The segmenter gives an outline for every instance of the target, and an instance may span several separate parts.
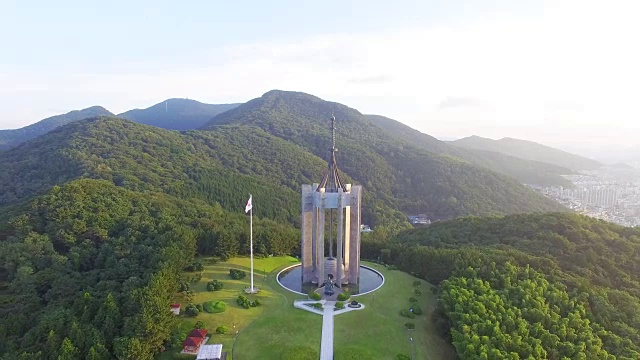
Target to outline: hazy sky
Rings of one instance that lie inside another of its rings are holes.
[[[100,104],[116,114],[132,108],[146,107],[170,97],[185,97],[209,103],[244,102],[272,89],[303,91],[351,106],[363,112],[386,115],[440,138],[456,138],[474,134],[494,138],[509,136],[577,149],[633,146],[640,143],[640,49],[638,45],[640,1],[519,0],[435,1],[233,1],[68,1],[0,1],[0,128],[17,128],[51,115]]]

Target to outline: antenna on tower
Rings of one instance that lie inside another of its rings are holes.
[[[335,124],[336,120],[334,115],[332,114],[330,121],[331,141],[331,147],[329,150],[329,156],[327,160],[328,164],[328,167],[320,183],[317,191],[322,188],[325,188],[327,192],[338,192],[338,188],[342,188],[346,192],[346,188],[341,179],[338,172],[338,167],[336,161],[336,152],[338,151],[336,147],[336,139]]]
[[[167,114],[168,110],[168,101],[165,101],[165,111]]]
[[[331,122],[332,140],[332,152],[335,152],[336,150],[336,141],[335,126],[335,122],[336,120],[334,115],[332,114],[331,118]]]

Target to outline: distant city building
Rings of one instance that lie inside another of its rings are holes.
[[[597,170],[566,176],[573,184],[575,188],[551,187],[532,187],[537,191],[559,202],[565,206],[579,213],[619,224],[625,226],[640,226],[640,172],[633,169],[622,170],[611,167],[604,167]]]

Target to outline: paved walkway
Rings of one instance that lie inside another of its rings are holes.
[[[334,310],[335,302],[331,301],[327,301],[324,305],[323,317],[322,334],[321,341],[320,360],[333,360],[333,346],[334,314]]]

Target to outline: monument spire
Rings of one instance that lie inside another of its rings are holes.
[[[343,182],[340,177],[338,168],[336,160],[336,151],[337,153],[336,143],[335,122],[336,120],[334,115],[332,113],[331,120],[331,145],[329,157],[327,161],[328,165],[327,169],[316,191],[320,191],[321,188],[324,188],[326,192],[338,192],[339,187],[346,192],[346,188]]]

